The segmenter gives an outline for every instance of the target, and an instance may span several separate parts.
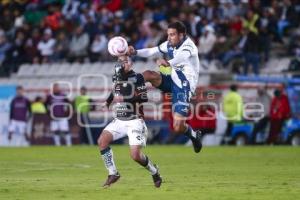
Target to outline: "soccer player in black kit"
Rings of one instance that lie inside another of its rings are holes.
[[[141,104],[148,101],[146,87],[141,74],[135,73],[132,69],[132,62],[129,56],[121,56],[118,63],[115,68],[114,82],[115,84],[112,92],[106,101],[105,106],[109,107],[113,100],[116,102],[115,107],[115,118],[105,128],[98,139],[98,144],[104,164],[109,174],[107,179],[103,186],[104,187],[108,187],[120,178],[120,174],[117,170],[113,156],[113,152],[109,145],[112,141],[128,136],[129,140],[131,158],[150,172],[152,176],[155,187],[160,187],[162,180],[159,173],[158,168],[142,151],[142,147],[146,147],[147,133],[147,128],[143,118],[143,108]]]

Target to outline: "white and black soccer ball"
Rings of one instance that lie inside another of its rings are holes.
[[[117,36],[112,38],[111,38],[108,43],[108,49],[109,53],[113,56],[120,56],[125,55],[128,49],[128,45],[127,41],[123,37]]]

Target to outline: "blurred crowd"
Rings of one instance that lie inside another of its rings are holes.
[[[107,52],[107,42],[112,36],[119,35],[126,37],[129,43],[138,49],[155,46],[166,39],[165,30],[169,22],[180,20],[186,25],[188,33],[198,45],[200,57],[203,61],[203,67],[209,66],[205,64],[217,60],[221,67],[226,67],[234,60],[242,60],[244,66],[242,71],[234,70],[238,73],[248,74],[248,67],[252,65],[252,72],[258,74],[263,62],[268,61],[272,44],[275,43],[287,45],[287,55],[300,55],[300,33],[298,29],[300,20],[300,3],[295,0],[285,0],[281,1],[271,0],[178,0],[2,0],[0,6],[0,74],[8,75],[12,72],[16,72],[21,64],[26,63],[80,62],[89,62],[106,61],[112,59]],[[284,40],[284,36],[289,36],[289,41]]]

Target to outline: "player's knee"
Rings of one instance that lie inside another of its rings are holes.
[[[104,149],[108,147],[110,143],[110,140],[108,136],[106,135],[108,134],[102,133],[98,139],[97,142],[100,149]]]
[[[174,134],[181,134],[185,131],[185,127],[180,124],[175,124],[177,125],[173,125],[173,130]]]
[[[178,126],[174,125],[173,128],[173,133],[176,134],[180,134],[180,130],[181,130],[179,126],[177,125]]]
[[[142,73],[144,78],[145,82],[150,82],[156,79],[157,79],[157,73],[153,71],[147,70]]]
[[[100,137],[98,140],[98,145],[101,150],[102,150],[108,147],[109,143],[110,142],[105,141],[104,139]]]

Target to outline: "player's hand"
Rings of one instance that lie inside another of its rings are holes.
[[[158,59],[156,62],[158,66],[170,66],[170,65],[167,60],[163,59]]]
[[[126,54],[128,56],[138,55],[137,54],[137,52],[133,46],[130,46],[129,45],[128,50]]]

